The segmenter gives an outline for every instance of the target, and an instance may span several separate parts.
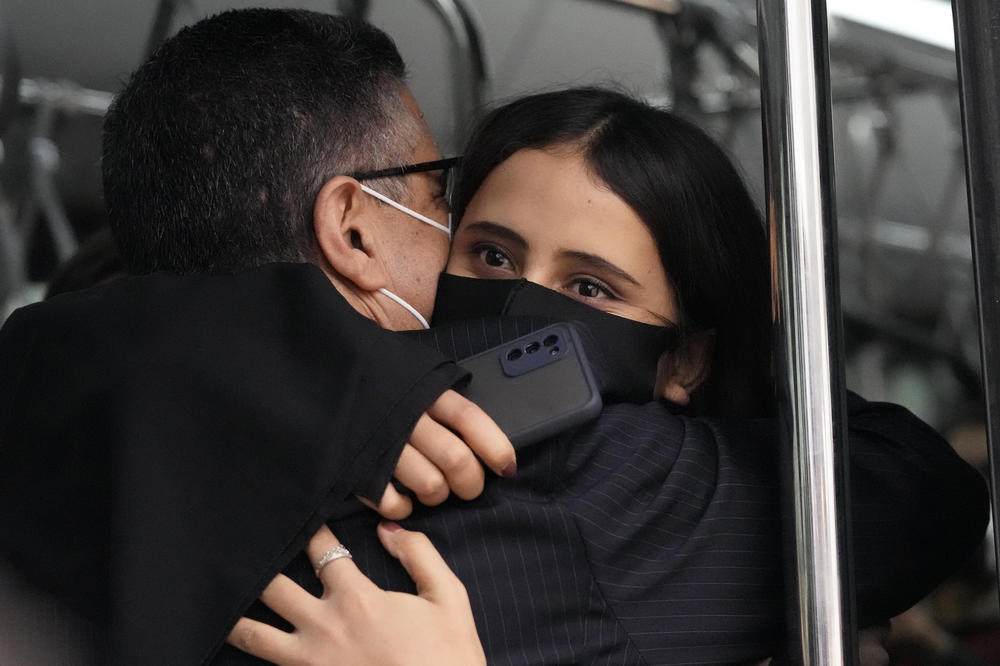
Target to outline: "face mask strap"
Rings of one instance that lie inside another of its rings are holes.
[[[451,238],[451,218],[449,212],[448,224],[450,225],[447,227],[405,206],[374,190],[359,182],[359,184],[362,190],[372,196],[386,204],[427,224],[445,233]]]
[[[392,300],[404,308],[420,322],[424,329],[429,329],[430,327],[426,319],[412,306],[403,299],[387,289],[383,288],[379,288],[378,291]]]

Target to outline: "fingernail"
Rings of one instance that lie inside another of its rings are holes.
[[[400,525],[394,521],[382,521],[381,526],[385,529],[390,532],[394,532],[398,531],[402,529]]]
[[[516,461],[512,461],[506,466],[502,469],[500,473],[503,478],[511,478],[515,476],[517,471],[517,465]]]

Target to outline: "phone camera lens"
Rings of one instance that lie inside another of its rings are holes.
[[[555,356],[559,354],[560,350],[561,349],[557,346],[553,346],[555,347],[551,347],[549,351],[550,355],[554,357]]]
[[[542,347],[537,341],[529,343],[525,348],[525,351],[529,354],[536,353]]]
[[[515,348],[508,352],[507,357],[508,361],[515,361],[522,357],[522,350]]]
[[[544,339],[543,343],[546,347],[550,347],[558,342],[558,336],[554,334],[548,336]]]

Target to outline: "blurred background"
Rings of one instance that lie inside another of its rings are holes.
[[[570,84],[611,83],[675,110],[707,128],[730,151],[760,202],[763,180],[754,0],[300,0],[293,2],[222,0],[0,0],[0,320],[16,306],[41,299],[58,268],[105,229],[99,169],[101,118],[114,92],[153,47],[185,24],[230,7],[268,5],[350,13],[367,18],[394,37],[409,67],[411,86],[445,154],[459,153],[467,129],[480,110],[512,96]],[[849,386],[869,399],[884,399],[904,404],[949,437],[958,452],[983,471],[986,465],[977,327],[950,2],[943,0],[828,0],[840,257]],[[954,581],[897,626],[895,663],[1000,663],[995,584],[987,549]]]

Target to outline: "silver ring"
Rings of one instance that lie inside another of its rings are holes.
[[[318,578],[322,569],[328,564],[338,559],[344,558],[353,559],[353,558],[349,550],[344,545],[339,545],[324,553],[323,555],[317,563],[315,569],[315,573]]]

